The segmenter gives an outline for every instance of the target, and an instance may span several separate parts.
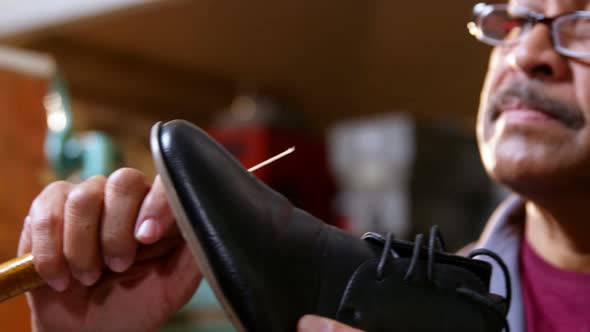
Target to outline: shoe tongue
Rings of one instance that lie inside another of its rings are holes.
[[[369,260],[359,267],[351,278],[342,297],[336,319],[344,323],[369,331],[390,331],[392,326],[398,331],[500,331],[503,324],[503,317],[494,313],[486,303],[478,303],[455,291],[455,283],[475,278],[470,272],[454,266],[438,266],[437,270],[440,274],[433,285],[405,281],[404,276],[408,265],[407,258],[390,261],[383,278],[377,278],[376,273],[380,263],[376,260]],[[486,291],[480,287],[472,292],[485,297]],[[424,274],[423,267],[419,273]]]

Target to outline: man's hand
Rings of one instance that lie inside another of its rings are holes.
[[[345,325],[336,321],[321,317],[312,315],[306,315],[300,319],[297,328],[297,332],[362,332],[361,330]]]
[[[37,289],[27,294],[34,331],[153,331],[190,299],[202,277],[193,258],[178,232],[161,183],[158,177],[151,187],[142,172],[131,169],[120,169],[109,177],[96,176],[76,185],[62,181],[53,183],[46,187],[34,201],[24,225],[19,246],[19,254],[33,253],[35,268],[49,286]]]

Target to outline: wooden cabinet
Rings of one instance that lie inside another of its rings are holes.
[[[45,132],[45,115],[42,102],[46,87],[45,80],[20,73],[0,69],[0,213],[0,260],[4,261],[15,257],[22,223],[34,198],[40,191],[42,187],[41,175],[44,169],[43,144]],[[29,314],[24,295],[0,304],[0,330],[9,332],[30,331]]]

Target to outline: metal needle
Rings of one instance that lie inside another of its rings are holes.
[[[295,147],[291,147],[283,152],[260,163],[248,169],[248,171],[253,172],[258,169],[279,159],[291,153],[295,150]]]

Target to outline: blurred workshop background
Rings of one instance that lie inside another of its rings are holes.
[[[397,237],[408,239],[438,223],[451,250],[474,240],[502,191],[491,184],[480,165],[473,128],[488,49],[472,41],[465,28],[475,1],[390,1],[386,0],[320,1],[307,0],[241,1],[209,0],[177,1],[104,0],[86,1],[46,0],[31,1],[1,0],[0,5],[0,153],[3,161],[0,176],[0,260],[14,258],[22,222],[33,199],[47,183],[57,179],[78,181],[95,174],[107,174],[120,165],[135,167],[155,176],[147,140],[153,123],[178,118],[188,119],[207,130],[249,167],[293,145],[297,152],[257,172],[257,176],[321,219],[359,234],[366,231],[394,231]],[[188,306],[176,315],[161,331],[233,331],[207,285],[203,286]],[[28,310],[22,296],[0,304],[0,327],[6,331],[29,331]]]

